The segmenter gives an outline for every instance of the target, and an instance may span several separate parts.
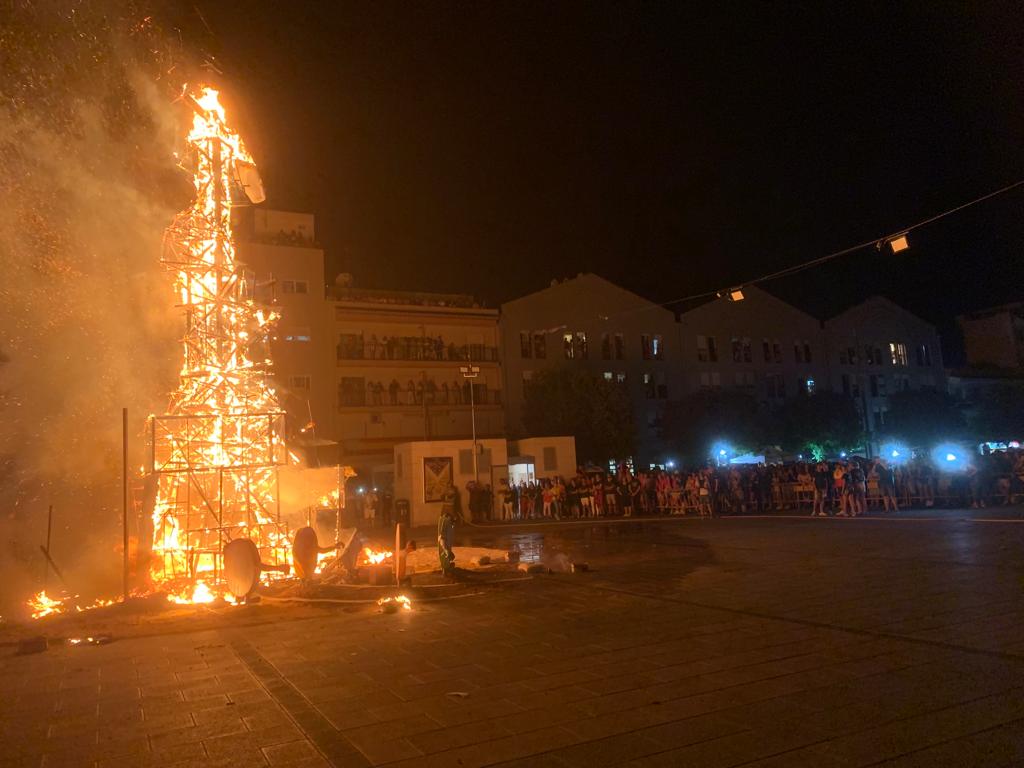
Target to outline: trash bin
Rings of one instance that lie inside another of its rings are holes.
[[[410,525],[410,502],[406,499],[397,499],[395,502],[395,511],[396,521],[407,527]]]

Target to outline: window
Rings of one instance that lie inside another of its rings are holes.
[[[847,360],[845,361],[850,365],[858,365],[858,357],[857,352],[855,347],[851,346],[847,348],[846,355]]]
[[[608,360],[612,359],[612,339],[609,333],[602,334],[601,346],[602,360]]]
[[[785,380],[782,374],[770,374],[766,376],[766,385],[767,393],[770,398],[781,399],[785,397]]]
[[[656,397],[656,384],[654,375],[650,373],[642,373],[642,380],[646,396],[648,399],[652,399]]]
[[[763,339],[763,358],[766,363],[772,362],[771,344],[768,339]]]
[[[869,378],[869,389],[871,397],[878,397],[879,392],[878,383],[878,375],[871,375]]]
[[[735,386],[743,388],[750,388],[754,387],[756,381],[754,372],[737,372],[735,375]]]
[[[908,362],[906,345],[900,342],[891,342],[889,345],[891,359],[893,366],[907,366]]]
[[[781,345],[779,341],[775,340],[773,343],[773,347],[774,363],[782,363]]]
[[[850,395],[851,393],[850,376],[847,374],[842,374],[842,391],[844,395]]]
[[[308,294],[308,281],[292,280],[282,280],[282,293],[287,294]]]
[[[532,357],[532,333],[523,330],[520,334],[520,346],[521,358],[528,359]]]
[[[627,380],[625,372],[616,372],[616,383],[625,384],[626,380]]]
[[[795,362],[799,363],[803,361],[802,358],[802,348],[800,343],[796,342],[794,345],[794,356]]]
[[[543,467],[544,471],[557,471],[558,467],[556,447],[546,446],[543,449]]]
[[[887,393],[887,377],[884,375],[877,375],[877,384],[878,396],[884,397]]]
[[[812,363],[812,358],[811,347],[809,343],[805,341],[803,344],[804,354],[804,363]]]
[[[572,332],[563,334],[563,350],[565,359],[578,359],[582,360],[587,359],[587,344],[586,333],[582,331]]]
[[[715,341],[715,337],[698,335],[697,338],[697,358],[699,362],[717,362],[718,358]]]
[[[533,371],[522,371],[522,384],[524,396],[525,397],[529,388],[529,384],[533,377]]]
[[[613,372],[609,371],[605,371],[604,373],[603,371],[603,376],[604,380],[611,382],[614,379]]]
[[[720,387],[720,376],[719,372],[705,372],[700,374],[700,384],[701,388],[716,388]]]
[[[458,470],[461,475],[473,475],[473,453],[472,449],[459,449],[459,468]]]
[[[916,362],[919,367],[930,367],[932,363],[930,351],[930,347],[926,344],[921,344],[916,349]]]
[[[815,393],[816,381],[812,378],[808,378],[801,381],[801,385],[803,390],[805,394],[809,395],[813,395]]]
[[[875,361],[874,350],[872,346],[866,344],[865,349],[865,360],[867,365],[872,365],[876,364]]]
[[[287,331],[283,337],[283,340],[287,342],[301,342],[305,343],[311,341],[310,328],[298,328]]]
[[[291,389],[299,389],[308,391],[311,387],[311,377],[308,375],[294,375],[288,377],[288,384]]]
[[[617,332],[614,336],[615,359],[620,360],[624,359],[625,343],[623,334]]]
[[[797,363],[808,363],[812,362],[811,349],[809,342],[805,341],[798,341],[794,343],[794,358]]]
[[[662,337],[658,335],[641,334],[641,346],[642,358],[646,360],[660,360],[663,356],[663,346]]]
[[[533,333],[533,356],[537,359],[546,359],[546,334],[542,333]]]

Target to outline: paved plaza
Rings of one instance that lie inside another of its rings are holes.
[[[413,612],[388,615],[362,605],[327,605],[295,614],[279,604],[247,607],[244,622],[228,613],[196,632],[188,621],[154,635],[121,638],[105,646],[53,647],[45,653],[16,657],[5,647],[0,665],[3,741],[0,766],[409,766],[547,766],[558,768],[613,766],[993,766],[1024,765],[1024,523],[959,519],[956,513],[935,519],[867,520],[745,519],[546,525],[459,531],[464,543],[520,547],[526,559],[549,560],[560,552],[590,565],[590,572],[549,574],[489,586],[454,599],[418,599]]]

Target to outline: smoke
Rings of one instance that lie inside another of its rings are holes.
[[[0,250],[0,530],[0,565],[39,564],[38,544],[45,539],[47,505],[56,506],[53,553],[62,566],[84,553],[116,572],[121,559],[114,549],[121,511],[121,407],[129,407],[130,467],[143,465],[145,418],[164,410],[180,364],[181,313],[175,309],[171,279],[159,266],[163,230],[189,199],[186,177],[175,167],[174,153],[180,122],[172,102],[184,79],[183,56],[136,3],[88,2],[15,2],[0,9]]]

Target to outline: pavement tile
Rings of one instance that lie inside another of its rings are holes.
[[[298,763],[308,763],[314,761],[323,761],[322,757],[312,745],[306,739],[302,739],[266,747],[262,749],[270,766],[293,766]]]

